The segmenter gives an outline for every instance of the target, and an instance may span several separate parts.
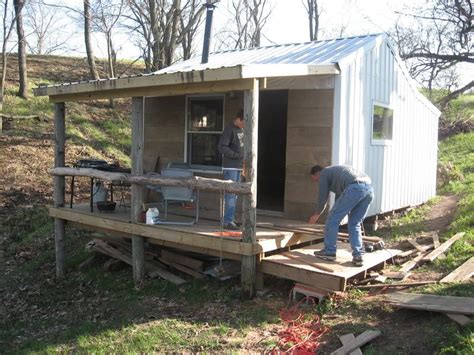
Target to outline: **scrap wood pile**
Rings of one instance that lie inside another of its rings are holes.
[[[457,241],[463,237],[465,233],[461,232],[442,243],[439,242],[436,232],[428,237],[432,239],[428,243],[426,242],[427,236],[424,237],[426,243],[421,243],[422,238],[406,240],[413,248],[397,255],[394,263],[400,265],[400,269],[396,271],[383,271],[382,275],[376,272],[370,272],[368,278],[359,282],[354,287],[361,289],[383,289],[385,290],[440,283],[460,282],[470,280],[474,274],[474,256],[469,259],[456,269],[439,280],[432,280],[409,282],[404,281],[411,273],[413,269],[428,262],[432,262],[437,258],[443,257],[445,252]],[[474,313],[474,298],[464,297],[440,296],[395,292],[386,296],[386,301],[394,307],[439,312],[445,314],[454,321],[463,326],[468,325],[471,321],[471,317]],[[386,283],[388,279],[400,280],[392,283]]]
[[[145,270],[147,275],[151,278],[160,277],[174,284],[179,285],[185,283],[187,279],[198,279],[210,276],[215,277],[222,280],[237,275],[240,271],[240,264],[239,262],[212,257],[195,253],[188,253],[168,248],[160,247],[153,245],[148,245],[145,250]],[[104,236],[96,233],[96,237],[86,245],[86,250],[95,254],[81,264],[79,268],[85,268],[96,262],[99,253],[110,257],[103,265],[104,270],[108,271],[112,271],[121,267],[125,264],[132,265],[132,245],[129,239]]]
[[[463,281],[469,279],[472,275],[474,271],[474,258],[472,258],[449,275],[440,280],[431,280],[412,282],[403,282],[412,272],[417,267],[429,262],[433,262],[435,259],[444,257],[444,253],[457,241],[463,237],[465,233],[462,232],[455,235],[443,243],[439,243],[438,235],[434,233],[430,235],[409,239],[405,242],[410,245],[410,249],[402,252],[394,256],[394,264],[400,267],[396,270],[383,270],[381,274],[374,272],[369,272],[369,277],[354,284],[358,288],[378,288],[404,286],[416,286],[441,282]],[[385,284],[387,279],[398,280],[398,282]]]

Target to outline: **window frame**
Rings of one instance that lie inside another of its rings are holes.
[[[390,105],[382,102],[376,101],[375,100],[372,102],[371,113],[371,144],[374,145],[392,145],[393,140],[394,136],[394,128],[395,116],[395,112],[394,108]],[[380,139],[374,138],[374,118],[375,106],[378,106],[387,109],[392,110],[391,134],[391,138],[389,139],[383,138],[385,139]]]
[[[220,93],[216,94],[204,94],[186,95],[185,108],[185,114],[184,151],[184,162],[189,163],[191,170],[196,172],[200,172],[207,173],[211,172],[222,173],[222,165],[218,166],[210,165],[196,164],[192,164],[189,162],[190,156],[188,158],[189,134],[217,134],[221,135],[225,127],[225,122],[226,102],[224,93]],[[192,99],[197,99],[221,98],[222,100],[223,113],[222,114],[222,131],[197,131],[189,130],[190,116],[190,107]]]

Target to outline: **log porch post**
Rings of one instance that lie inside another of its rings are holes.
[[[143,175],[143,155],[144,133],[144,97],[132,97],[132,128],[131,151],[131,171],[132,175]],[[137,235],[132,235],[132,242],[133,274],[135,284],[138,285],[144,278],[145,273],[144,250],[144,237]],[[132,223],[136,223],[140,220],[141,206],[143,202],[144,188],[140,185],[132,183],[131,188],[131,219]]]
[[[245,177],[247,182],[251,184],[251,195],[243,195],[243,242],[254,243],[256,240],[256,218],[257,196],[257,169],[258,147],[258,118],[259,96],[259,80],[254,78],[253,89],[244,91],[244,114],[245,124],[244,145]],[[241,280],[242,288],[242,296],[249,299],[254,297],[256,292],[256,256],[242,256]]]
[[[65,106],[64,102],[54,103],[55,146],[55,167],[65,167]],[[55,247],[56,269],[56,276],[58,279],[63,277],[65,273],[65,250],[64,246],[65,226],[65,220],[59,218],[55,218],[54,223]],[[55,176],[54,177],[54,207],[56,208],[65,206],[65,176]]]

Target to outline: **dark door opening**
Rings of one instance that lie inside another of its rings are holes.
[[[284,211],[285,172],[286,168],[286,147],[287,125],[287,114],[288,90],[279,90],[277,91],[260,91],[259,102],[258,155],[257,190],[257,208],[263,210],[280,211]]]

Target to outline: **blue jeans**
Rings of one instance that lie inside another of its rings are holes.
[[[340,223],[347,214],[348,216],[348,223],[349,239],[352,249],[352,256],[361,256],[364,252],[361,233],[361,224],[366,215],[374,196],[373,188],[370,184],[362,183],[353,183],[348,185],[341,195],[336,201],[328,216],[325,226],[325,234],[324,241],[326,254],[335,254],[337,249],[337,237]]]
[[[231,194],[225,193],[224,216],[224,222],[223,220],[224,225],[228,225],[230,223],[234,221],[235,212],[236,208],[237,200],[237,194]],[[223,169],[223,176],[224,180],[231,180],[236,182],[240,182],[241,170],[229,170]]]

